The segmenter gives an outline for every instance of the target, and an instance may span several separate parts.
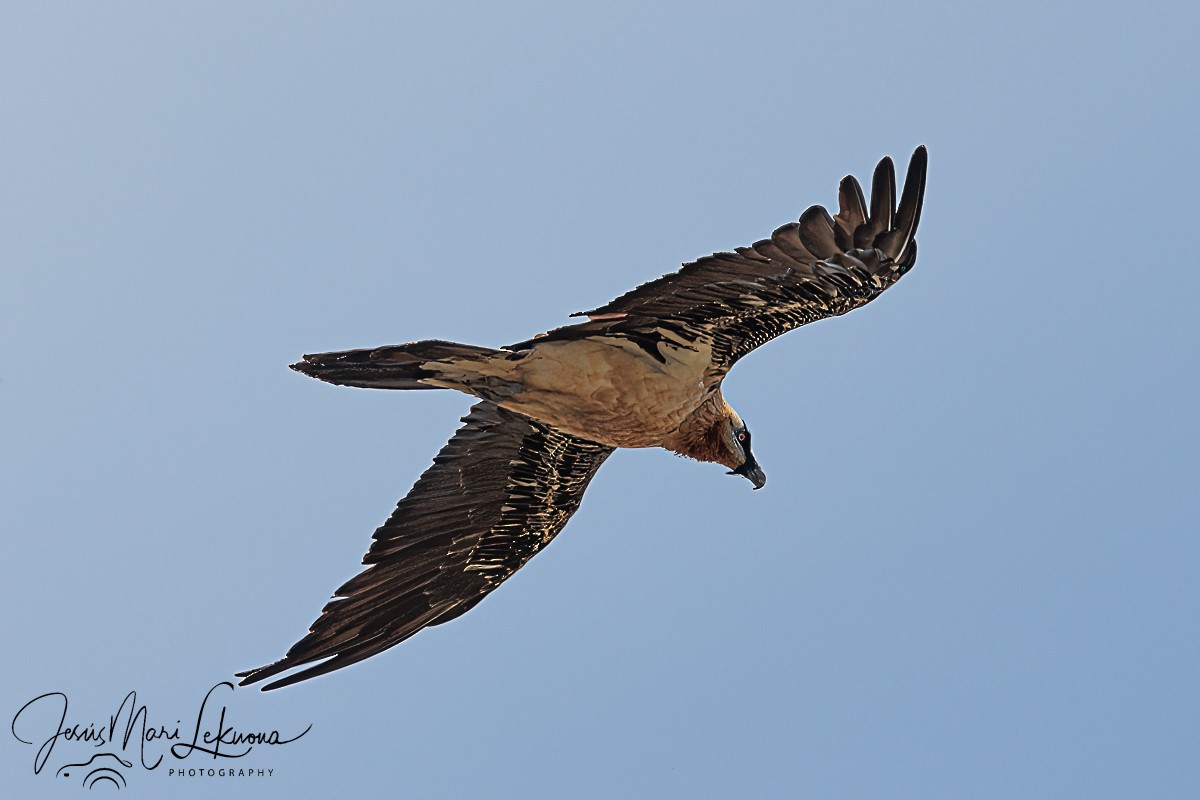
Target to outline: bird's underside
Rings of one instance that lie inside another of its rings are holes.
[[[700,460],[718,462],[761,486],[766,479],[750,451],[749,431],[721,394],[721,380],[737,360],[766,341],[811,321],[843,314],[876,298],[913,266],[926,169],[924,147],[913,154],[898,208],[893,167],[886,157],[875,170],[869,205],[853,176],[842,180],[836,217],[817,205],[755,245],[703,258],[584,314],[588,319],[498,350],[437,340],[307,356],[293,368],[330,383],[370,388],[413,389],[452,388],[480,398],[461,427],[375,535],[363,572],[339,588],[310,630],[279,662],[239,674],[245,686],[299,667],[312,665],[266,686],[273,689],[343,667],[392,647],[425,627],[440,624],[466,612],[547,544],[573,515],[592,476],[614,448],[660,446]]]

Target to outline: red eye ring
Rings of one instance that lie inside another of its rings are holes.
[[[746,436],[745,432],[742,432],[738,433],[737,437],[739,441],[744,442],[746,438]]]

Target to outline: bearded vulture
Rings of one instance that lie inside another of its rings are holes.
[[[312,665],[264,687],[281,687],[353,664],[394,646],[426,627],[442,624],[467,612],[548,544],[576,511],[592,477],[616,447],[660,447],[703,462],[716,462],[761,488],[767,479],[752,453],[750,430],[722,395],[722,379],[740,358],[773,338],[802,325],[850,311],[873,300],[914,266],[928,155],[923,145],[912,155],[898,208],[893,162],[885,157],[874,171],[869,206],[857,180],[849,175],[841,183],[837,215],[818,205],[754,245],[702,258],[581,315],[588,319],[500,349],[429,340],[384,347],[307,355],[291,368],[323,381],[344,386],[390,389],[455,389],[479,398],[461,426],[380,529],[363,561],[368,568],[339,588],[308,633],[277,662],[239,674],[245,686],[304,665]]]

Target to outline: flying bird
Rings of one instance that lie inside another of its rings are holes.
[[[801,325],[847,312],[873,300],[914,266],[928,155],[923,145],[913,153],[898,207],[893,163],[886,156],[874,170],[869,205],[855,177],[842,179],[836,216],[817,205],[754,245],[702,258],[581,315],[586,320],[498,349],[435,340],[306,356],[291,368],[323,381],[344,386],[387,389],[456,389],[478,398],[463,423],[376,534],[364,561],[366,569],[339,588],[306,635],[277,662],[238,674],[245,686],[309,665],[264,687],[277,688],[348,666],[395,646],[422,629],[455,619],[475,606],[555,537],[579,506],[589,482],[615,448],[660,447],[703,462],[716,462],[761,489],[767,479],[752,450],[750,428],[722,395],[722,380],[735,363],[758,346]]]

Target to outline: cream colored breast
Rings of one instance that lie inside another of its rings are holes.
[[[666,361],[661,363],[631,341],[615,337],[599,337],[570,341],[554,341],[536,345],[530,355],[514,363],[515,376],[525,389],[504,402],[504,406],[544,421],[570,433],[613,446],[640,447],[658,446],[705,397],[704,374],[711,361],[711,348],[704,344],[695,349],[665,345],[659,349]]]

